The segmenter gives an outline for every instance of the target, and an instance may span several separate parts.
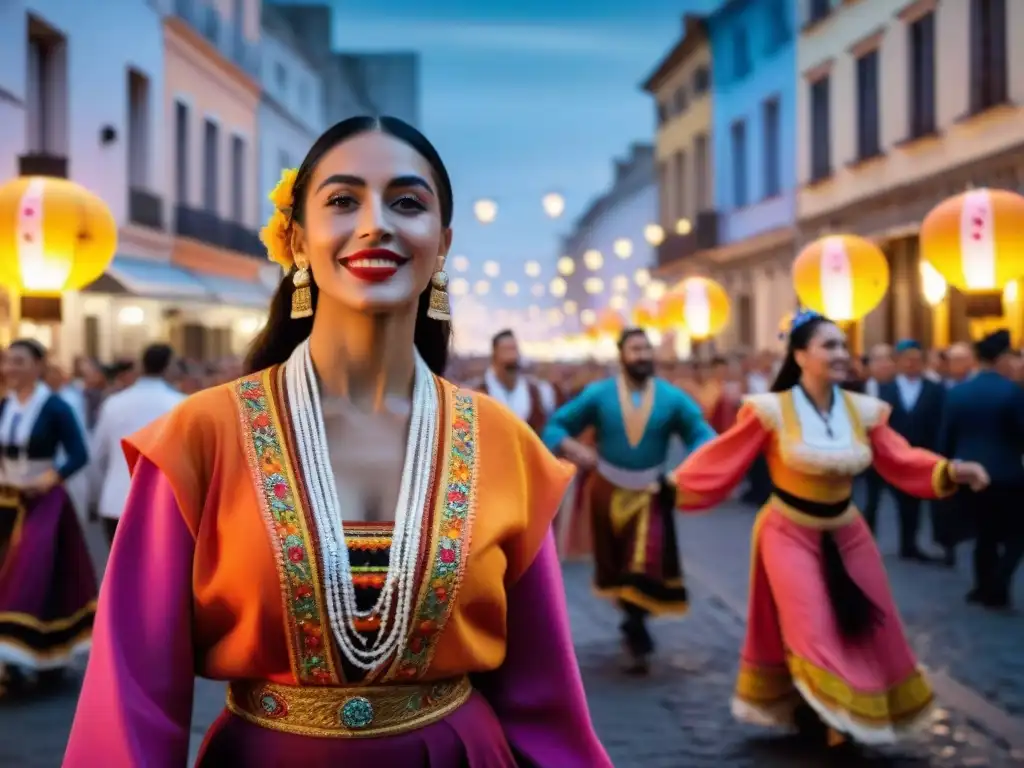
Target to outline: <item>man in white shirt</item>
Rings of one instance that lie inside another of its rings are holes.
[[[491,364],[485,373],[479,389],[507,407],[521,419],[529,424],[536,432],[540,432],[557,405],[554,390],[549,383],[536,380],[523,372],[517,340],[511,330],[503,330],[492,338],[492,357]]]
[[[184,400],[184,396],[172,388],[165,378],[174,360],[173,348],[165,344],[153,344],[146,349],[142,357],[142,375],[131,385],[107,398],[101,405],[92,437],[91,453],[93,465],[94,498],[98,487],[98,508],[108,539],[111,543],[128,496],[130,478],[127,463],[121,452],[121,441],[171,410]]]

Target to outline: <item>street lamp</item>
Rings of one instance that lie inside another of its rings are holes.
[[[511,297],[517,295],[519,291],[519,287],[517,283],[513,281],[507,281],[504,286],[504,294]]]
[[[535,278],[541,274],[541,265],[536,261],[527,261],[524,266],[525,273],[528,277]]]
[[[603,281],[598,277],[589,277],[584,283],[584,289],[588,294],[595,295],[600,293],[603,291],[604,287]]]
[[[651,279],[650,271],[646,268],[639,268],[634,274],[634,281],[637,286],[642,288],[650,283]]]
[[[478,280],[474,286],[474,292],[478,295],[487,295],[490,286],[488,280]]]
[[[617,257],[624,260],[630,258],[633,253],[633,244],[631,240],[627,238],[618,238],[613,245],[613,251]]]
[[[456,278],[449,284],[449,291],[455,296],[465,296],[469,291],[469,284],[467,280],[463,278]]]
[[[568,256],[562,256],[557,263],[557,270],[561,276],[569,276],[573,274],[575,270],[575,264],[572,258]]]
[[[559,277],[556,277],[551,280],[549,287],[550,294],[554,297],[559,298],[565,295],[567,290],[567,285],[565,280]]]
[[[648,244],[657,247],[664,241],[665,237],[664,229],[658,224],[653,223],[647,225],[644,229],[644,237]]]
[[[477,220],[483,224],[490,224],[495,220],[498,212],[498,207],[495,201],[486,198],[475,201],[473,208],[474,214]]]
[[[487,261],[483,266],[483,271],[486,277],[493,279],[498,277],[500,273],[500,265],[494,261]]]
[[[588,269],[595,271],[600,269],[604,262],[603,256],[599,250],[593,249],[585,251],[583,258],[584,262]]]
[[[542,205],[545,212],[549,218],[556,219],[562,215],[565,209],[565,201],[562,195],[553,192],[545,195],[542,199]]]
[[[469,266],[469,261],[467,257],[463,255],[457,255],[452,257],[452,266],[455,272],[466,272]]]
[[[676,234],[686,236],[692,231],[692,224],[687,218],[681,218],[676,223],[675,228]]]

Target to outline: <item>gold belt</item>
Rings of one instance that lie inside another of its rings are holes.
[[[228,688],[227,707],[231,712],[252,723],[269,729],[307,736],[342,738],[364,738],[400,734],[432,724],[458,709],[471,696],[472,688],[468,676],[455,679],[419,684],[395,685],[373,685],[349,687],[317,686],[290,686],[255,680],[233,681]]]

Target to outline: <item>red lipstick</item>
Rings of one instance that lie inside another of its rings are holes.
[[[378,283],[389,280],[409,259],[387,249],[379,248],[361,250],[339,260],[342,266],[348,270],[354,277],[365,282]]]

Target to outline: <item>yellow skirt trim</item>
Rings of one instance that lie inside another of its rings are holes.
[[[742,663],[736,687],[736,697],[756,707],[766,707],[792,696],[797,682],[824,707],[847,713],[851,719],[870,727],[900,726],[916,719],[933,704],[934,695],[925,677],[918,670],[899,683],[883,691],[877,692],[858,691],[837,676],[801,658],[791,654],[788,659],[788,666],[760,667],[746,663]]]
[[[621,600],[637,606],[649,612],[653,616],[664,616],[668,615],[681,616],[689,613],[689,604],[685,601],[659,601],[649,596],[632,586],[601,589],[595,589],[593,593],[602,598],[615,601]],[[680,580],[677,585],[668,581],[667,586],[683,586]]]

